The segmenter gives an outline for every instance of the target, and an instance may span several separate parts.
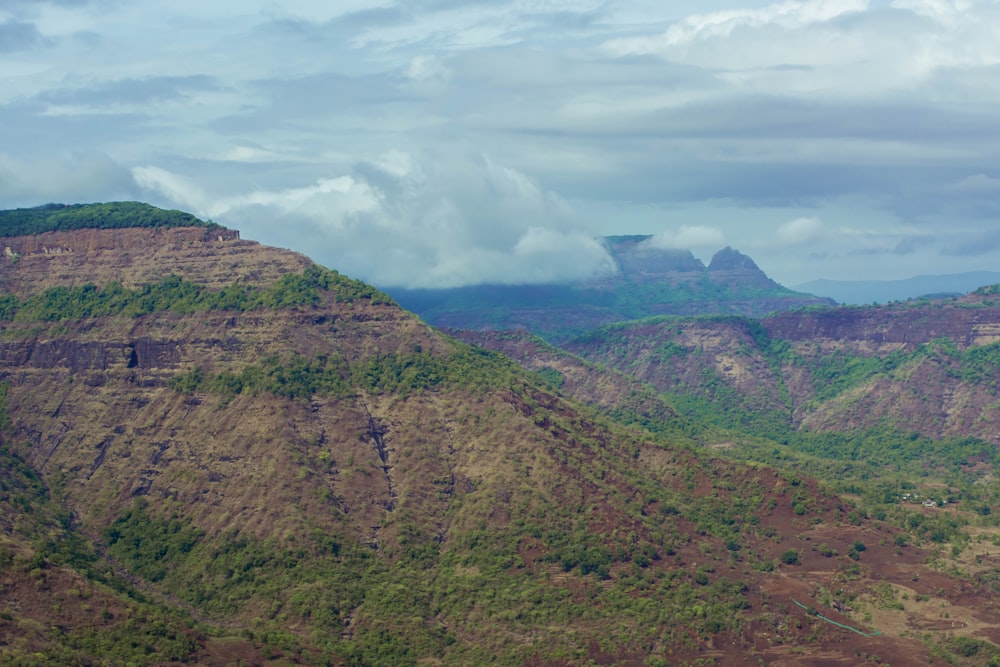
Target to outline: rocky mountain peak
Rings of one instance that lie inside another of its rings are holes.
[[[717,252],[712,258],[708,267],[708,271],[745,271],[760,272],[760,269],[750,257],[739,252],[731,247],[727,247]]]
[[[606,236],[608,250],[618,265],[623,275],[629,276],[647,274],[702,272],[705,268],[704,264],[692,254],[691,250],[660,247],[652,242],[654,237],[646,235]]]

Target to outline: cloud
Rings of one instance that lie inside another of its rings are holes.
[[[1000,249],[1000,230],[990,230],[964,235],[956,239],[951,239],[949,244],[944,247],[943,254],[947,256],[960,257],[973,257],[989,255]]]
[[[425,82],[429,81],[446,82],[451,76],[451,72],[445,64],[437,57],[430,55],[418,55],[412,59],[407,69],[406,73],[409,78],[416,81]]]
[[[968,0],[894,0],[890,3],[893,8],[908,10],[920,15],[938,19],[948,19],[971,8],[974,4]]]
[[[42,35],[34,24],[15,21],[0,22],[0,53],[9,53],[33,48],[47,44],[47,40]]]
[[[789,31],[818,23],[827,22],[846,14],[862,12],[869,8],[868,0],[807,0],[776,3],[760,8],[733,9],[702,14],[692,14],[674,23],[661,35],[651,37],[618,39],[607,42],[604,47],[616,55],[626,55],[660,53],[698,41],[728,38],[735,31],[742,29],[761,29],[771,26],[777,26]]]
[[[76,152],[67,155],[48,157],[23,157],[0,153],[0,199],[13,207],[27,207],[49,202],[64,203],[87,202],[117,199],[134,199],[138,190],[128,170],[106,154],[95,152]]]
[[[690,15],[672,23],[661,33],[616,38],[605,42],[602,48],[613,57],[652,55],[674,62],[706,68],[719,80],[737,90],[835,100],[909,98],[948,99],[937,95],[936,87],[946,82],[933,80],[936,73],[955,68],[945,80],[963,72],[997,64],[1000,52],[994,31],[998,9],[995,3],[933,1],[893,2],[888,8],[863,0],[812,0],[779,2],[760,8],[746,8]],[[966,89],[963,94],[996,100],[996,89]]]
[[[201,75],[193,76],[169,76],[147,77],[136,79],[125,79],[95,83],[89,82],[78,87],[65,87],[44,92],[38,96],[39,100],[47,103],[100,106],[161,104],[170,101],[189,99],[192,93],[217,90],[219,86],[213,77]]]
[[[381,286],[453,286],[482,283],[509,284],[566,282],[613,272],[615,265],[593,233],[576,222],[569,204],[525,174],[488,156],[455,155],[416,156],[396,150],[356,165],[351,173],[321,178],[312,185],[275,190],[259,190],[213,197],[188,179],[152,165],[133,170],[136,182],[147,191],[174,204],[240,229],[265,242],[295,239],[318,261]]]
[[[81,6],[92,4],[102,0],[0,0],[0,9],[13,9],[25,6],[36,6],[49,4],[49,5],[70,7]]]
[[[779,227],[777,233],[779,243],[786,246],[797,246],[815,241],[824,235],[824,226],[820,219],[813,217],[801,217],[786,222]]]
[[[759,9],[737,9],[689,16],[669,28],[664,35],[664,42],[671,46],[711,37],[727,36],[735,30],[746,27],[759,28],[769,25],[775,25],[788,29],[795,29],[812,24],[826,22],[847,14],[865,11],[869,6],[868,0],[808,0],[803,2],[789,1],[769,5]]]
[[[1000,178],[995,178],[982,173],[978,173],[965,177],[958,181],[945,186],[945,190],[959,194],[992,195],[1000,193]]]
[[[719,228],[707,226],[690,226],[682,225],[675,231],[666,231],[654,235],[643,244],[647,247],[665,249],[693,249],[708,248],[717,249],[725,245],[725,235]]]
[[[1000,3],[969,0],[703,0],[698,3],[655,3],[648,0],[413,0],[360,0],[241,3],[0,0],[0,79],[0,193],[4,206],[136,195],[222,219],[259,240],[308,252],[336,268],[380,282],[435,284],[523,279],[536,273],[547,281],[603,269],[603,254],[589,245],[592,235],[662,232],[664,220],[678,221],[656,241],[671,247],[734,247],[770,255],[766,270],[820,252],[850,270],[853,253],[871,253],[887,264],[903,256],[913,267],[954,258],[1000,219],[997,118],[1000,107]],[[801,270],[820,271],[813,259]]]

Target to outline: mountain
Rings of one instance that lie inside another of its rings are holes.
[[[978,271],[955,274],[933,275],[923,275],[901,280],[867,281],[850,281],[816,280],[798,285],[793,289],[830,298],[840,303],[858,305],[899,301],[927,296],[964,294],[983,286],[1000,283],[1000,272]]]
[[[608,323],[657,315],[734,314],[757,316],[771,312],[818,305],[833,305],[834,301],[786,289],[767,277],[750,258],[731,248],[726,248],[715,255],[707,267],[689,251],[656,247],[651,236],[614,236],[605,238],[605,244],[618,269],[614,276],[577,284],[549,285],[485,285],[443,289],[389,289],[392,296],[402,305],[433,325],[447,328],[477,330],[526,329],[555,342],[563,342],[586,331]]]
[[[516,332],[509,353],[532,346],[549,361],[531,372],[504,356],[450,338],[397,306],[389,296],[292,253],[246,241],[207,225],[99,229],[56,225],[39,235],[0,235],[0,465],[0,663],[47,664],[626,665],[858,663],[906,665],[985,664],[997,659],[994,560],[961,540],[964,508],[908,511],[898,503],[879,517],[868,511],[863,479],[849,496],[799,469],[735,460],[733,433],[681,403],[678,410],[648,384]],[[788,444],[747,433],[740,437],[764,451],[795,455]],[[99,221],[122,211],[79,209]],[[747,327],[749,341],[763,341],[759,328]]]

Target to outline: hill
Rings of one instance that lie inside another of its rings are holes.
[[[887,425],[933,438],[972,437],[997,445],[1000,417],[995,400],[1000,342],[1000,303],[990,287],[963,297],[917,301],[878,307],[859,307],[780,313],[758,320],[734,317],[656,318],[612,325],[587,334],[567,344],[565,349],[590,361],[607,365],[684,400],[699,398],[711,403],[714,418],[727,411],[779,438],[788,430],[855,432]]]
[[[551,371],[528,372],[503,356],[457,341],[399,308],[388,296],[290,252],[177,228],[175,257],[152,242],[157,229],[54,231],[61,253],[26,252],[0,259],[6,294],[0,325],[0,433],[7,476],[0,496],[3,578],[0,594],[0,660],[8,664],[129,663],[373,664],[661,665],[815,660],[925,665],[960,659],[984,665],[997,656],[995,581],[981,562],[975,578],[937,565],[942,547],[959,534],[939,513],[909,524],[868,515],[861,501],[791,469],[729,460],[703,438],[723,432],[699,415],[681,416],[634,380],[598,381],[601,371],[550,347]],[[619,411],[592,409],[564,394],[571,387],[584,387],[596,404],[635,397]],[[107,282],[81,284],[74,265]],[[28,249],[19,236],[4,243]]]
[[[833,305],[832,300],[790,290],[773,281],[748,257],[729,247],[719,251],[707,267],[687,250],[657,248],[649,236],[615,236],[605,238],[606,248],[619,269],[613,277],[577,284],[555,285],[485,285],[446,289],[389,289],[391,295],[404,306],[435,326],[470,330],[501,330],[526,329],[554,342],[563,342],[586,331],[608,323],[659,315],[732,314],[752,316],[810,306]]]

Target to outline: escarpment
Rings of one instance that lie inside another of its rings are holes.
[[[169,274],[200,284],[217,287],[236,282],[252,283],[272,281],[284,273],[301,271],[313,262],[299,254],[240,239],[238,231],[200,227],[160,228],[86,229],[66,231],[50,231],[35,235],[0,238],[0,291],[23,298],[55,286],[71,286],[92,283],[99,286],[118,281],[127,287],[156,282]]]

